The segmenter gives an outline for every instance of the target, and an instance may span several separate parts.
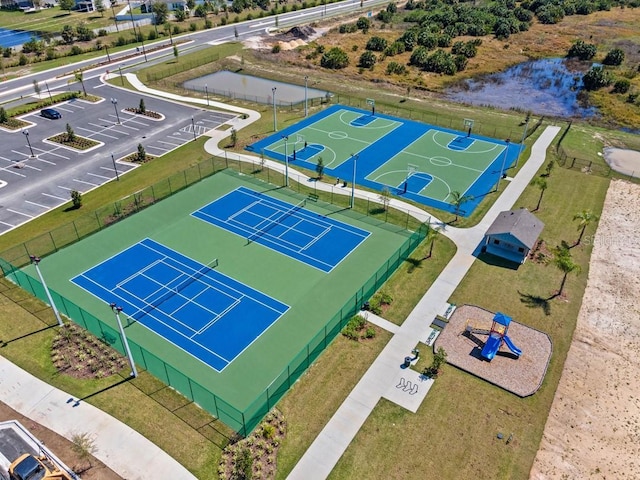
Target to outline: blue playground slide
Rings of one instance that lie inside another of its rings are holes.
[[[503,339],[508,348],[512,351],[515,355],[520,356],[522,355],[522,351],[518,347],[514,345],[510,338],[506,335],[504,335]]]
[[[501,344],[501,337],[497,334],[491,334],[487,340],[481,352],[481,355],[488,360],[492,360],[499,349]]]

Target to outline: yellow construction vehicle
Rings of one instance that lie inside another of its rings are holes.
[[[10,464],[9,470],[10,480],[73,480],[71,476],[57,467],[48,457],[44,456],[36,457],[30,454],[23,454]]]

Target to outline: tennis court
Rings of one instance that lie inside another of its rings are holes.
[[[218,260],[214,259],[206,266],[159,243],[147,238],[75,277],[70,281],[107,303],[116,303],[129,313],[128,318],[138,322],[216,370],[221,371],[288,310],[288,306],[246,285],[216,271]]]
[[[195,217],[225,229],[246,239],[248,244],[255,242],[328,273],[334,268],[371,234],[364,230],[310,211],[305,209],[306,199],[294,205],[260,193],[245,187],[239,187],[191,214]]]
[[[416,201],[424,205],[452,212],[456,210],[454,199],[456,193],[468,198],[458,213],[464,216],[470,215],[486,194],[492,192],[500,177],[517,159],[521,145],[472,134],[473,121],[467,120],[467,132],[441,128],[418,122],[345,106],[336,105],[249,146],[248,150],[262,153],[271,158],[313,170],[321,157],[326,174],[351,181],[354,176],[357,184],[381,191],[387,188],[392,194]]]

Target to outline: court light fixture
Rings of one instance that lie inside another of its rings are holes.
[[[123,307],[118,306],[114,303],[108,304],[114,313],[119,329],[123,344],[131,367],[131,371],[130,376],[137,378],[138,374],[131,352],[120,317],[120,313],[123,311]]]
[[[30,261],[34,266],[38,275],[46,295],[50,305],[53,311],[59,326],[64,327],[65,325],[63,322],[54,302],[50,292],[47,286],[43,276],[39,268],[39,264],[41,260],[39,257],[33,255],[29,255]]]

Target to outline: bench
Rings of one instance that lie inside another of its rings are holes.
[[[308,193],[308,200],[315,202],[317,202],[319,198],[319,195],[314,193],[310,193],[309,195]]]

